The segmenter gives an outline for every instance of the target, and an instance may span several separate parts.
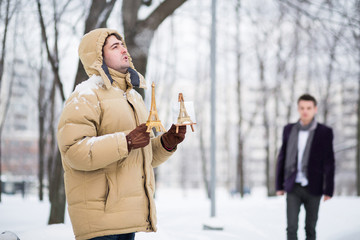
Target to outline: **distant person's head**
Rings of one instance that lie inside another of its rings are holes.
[[[300,120],[302,124],[306,125],[310,123],[313,119],[315,116],[317,112],[317,103],[316,99],[312,96],[308,94],[304,94],[299,97],[297,102],[299,115],[300,115]]]

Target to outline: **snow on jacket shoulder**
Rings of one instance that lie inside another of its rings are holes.
[[[62,114],[63,119],[60,120],[58,135],[59,146],[63,155],[63,159],[72,169],[87,171],[95,170],[103,168],[112,163],[122,159],[128,156],[126,140],[124,132],[116,132],[109,134],[98,136],[97,129],[100,129],[101,112],[100,101],[95,91],[103,88],[103,83],[101,77],[95,75],[86,81],[78,85],[73,93],[67,101]]]

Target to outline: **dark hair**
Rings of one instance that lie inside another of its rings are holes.
[[[122,41],[122,39],[120,35],[116,33],[112,33],[108,35],[105,40],[103,46],[105,46],[107,42],[107,39],[111,36],[115,36],[118,40]]]
[[[305,94],[301,95],[298,99],[297,103],[299,103],[301,100],[306,101],[311,101],[313,102],[315,106],[317,106],[317,102],[315,98],[309,94]]]

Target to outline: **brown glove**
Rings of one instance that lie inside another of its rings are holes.
[[[147,130],[147,128],[146,123],[142,124],[137,127],[126,136],[128,150],[130,153],[131,149],[135,149],[139,148],[144,147],[149,144],[150,140],[150,133],[145,131]]]
[[[176,131],[176,126],[173,124],[169,130],[161,136],[161,142],[164,148],[169,151],[173,150],[176,146],[184,140],[186,132],[186,126],[179,126],[179,130],[177,134]]]

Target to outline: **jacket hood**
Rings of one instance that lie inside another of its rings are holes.
[[[103,28],[99,28],[91,31],[84,35],[80,43],[78,51],[79,56],[81,61],[88,76],[90,77],[93,75],[100,75],[104,81],[105,86],[108,88],[110,87],[113,80],[110,75],[107,67],[103,61],[103,57],[102,50],[106,39],[109,35],[114,33],[120,36],[121,40],[126,48],[126,44],[122,36],[115,30]],[[141,74],[137,72],[133,64],[129,51],[127,54],[129,58],[130,63],[130,67],[127,74],[126,80],[130,86],[137,86],[141,88],[146,88],[146,83],[144,78]]]

